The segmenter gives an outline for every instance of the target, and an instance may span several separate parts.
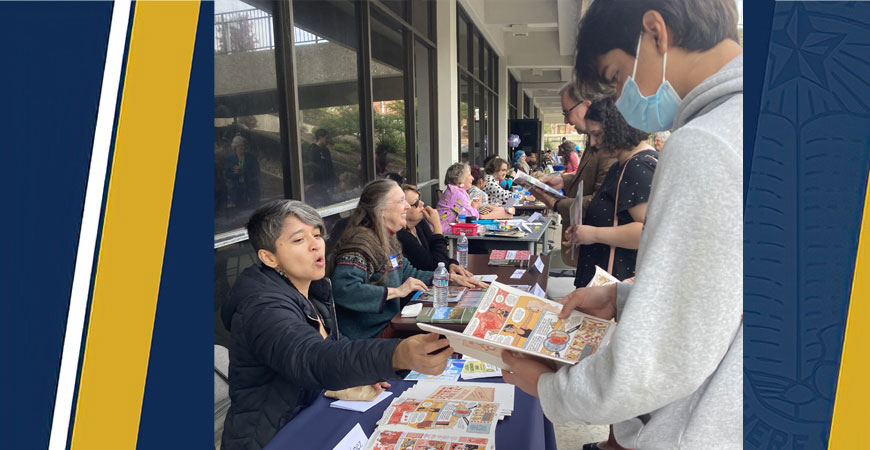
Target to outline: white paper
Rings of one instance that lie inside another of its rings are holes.
[[[518,279],[522,277],[525,273],[527,271],[524,269],[516,269],[512,275],[509,277],[512,279]]]
[[[536,212],[532,214],[527,221],[531,223],[537,222],[538,220],[542,218],[542,215],[538,212]]]
[[[356,401],[338,400],[331,403],[330,407],[360,412],[364,412],[393,394],[391,391],[383,391],[376,399],[369,402],[361,401]]]
[[[535,263],[534,262],[534,267],[536,268],[539,273],[543,274],[544,268],[544,264],[541,257],[539,255],[538,257]]]
[[[362,450],[366,445],[368,441],[368,437],[366,436],[359,423],[357,423],[353,428],[332,450]]]
[[[401,311],[401,317],[417,317],[422,310],[423,304],[421,303],[410,304],[405,306]]]
[[[475,275],[474,277],[476,280],[484,282],[489,283],[493,282],[497,280],[498,276],[494,274],[490,274],[486,275]]]
[[[510,208],[514,206],[519,203],[518,199],[513,198],[515,197],[510,197],[504,202],[503,207],[506,208]]]
[[[533,288],[531,292],[534,295],[542,298],[546,298],[546,292],[536,283]]]

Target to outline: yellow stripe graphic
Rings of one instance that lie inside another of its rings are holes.
[[[171,205],[199,10],[199,2],[138,1],[135,8],[105,212],[71,443],[71,450],[112,448],[136,450],[137,440]]]
[[[862,222],[844,340],[841,364],[835,400],[829,448],[834,449],[844,449],[865,448],[869,442],[865,431],[868,401],[870,401],[870,385],[866,380],[870,363],[865,353],[870,346],[870,293],[870,183],[868,183],[863,213]]]

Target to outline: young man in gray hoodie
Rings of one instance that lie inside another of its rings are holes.
[[[573,308],[605,318],[616,318],[619,323],[610,343],[577,365],[555,370],[541,363],[505,352],[504,360],[511,367],[504,379],[540,399],[545,415],[554,422],[612,423],[616,441],[624,447],[640,449],[742,449],[743,289],[742,159],[743,59],[737,40],[737,12],[734,0],[595,0],[584,16],[578,37],[575,75],[582,90],[590,94],[616,89],[618,107],[630,125],[651,132],[674,129],[661,155],[654,179],[639,249],[635,282],[576,290],[563,300],[565,317]]]

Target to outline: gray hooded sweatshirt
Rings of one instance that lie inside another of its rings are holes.
[[[578,421],[613,425],[616,439],[623,447],[639,449],[742,449],[743,279],[742,168],[743,145],[743,58],[741,54],[691,91],[680,104],[674,124],[676,130],[664,146],[655,174],[638,253],[635,284],[618,284],[617,328],[609,344],[579,364],[539,377],[538,388],[543,411],[555,423]]]

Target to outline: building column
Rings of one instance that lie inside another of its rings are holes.
[[[508,157],[508,145],[507,143],[509,130],[508,126],[509,114],[510,87],[507,64],[507,56],[499,56],[498,73],[498,120],[495,143],[496,141],[498,155],[505,159]]]
[[[448,167],[459,160],[458,155],[459,130],[458,119],[458,78],[457,25],[457,11],[456,0],[440,0],[435,3],[435,9],[437,28],[436,44],[437,48],[436,52],[437,68],[436,72],[438,97],[437,102],[438,113],[437,118],[438,148],[436,149],[439,172],[439,184],[443,183],[443,175]]]

